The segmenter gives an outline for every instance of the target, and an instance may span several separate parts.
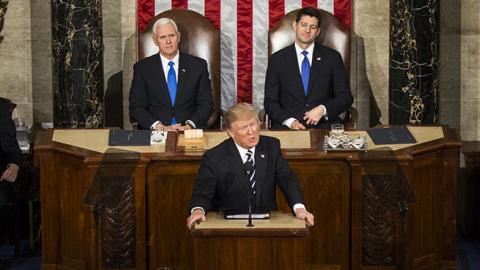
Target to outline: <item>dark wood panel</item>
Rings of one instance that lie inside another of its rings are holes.
[[[309,247],[309,258],[307,262],[312,265],[336,265],[340,267],[339,269],[348,269],[349,265],[349,256],[344,251],[349,249],[349,218],[350,198],[349,194],[350,186],[350,180],[349,167],[346,162],[312,161],[290,161],[289,164],[298,177],[305,199],[307,209],[313,213],[315,217],[315,225],[310,230],[310,235],[307,239],[307,244]],[[283,195],[278,195],[280,210],[285,211],[289,211]]]
[[[152,252],[149,258],[150,265],[149,269],[156,269],[159,267],[172,267],[175,269],[183,269],[187,270],[194,269],[193,260],[187,260],[184,258],[193,258],[193,240],[186,226],[187,210],[189,200],[191,196],[196,175],[199,167],[199,163],[189,163],[175,164],[164,163],[149,167],[147,174],[147,199],[149,207],[147,216],[152,217],[149,222],[148,233],[148,239],[151,239]]]
[[[298,270],[306,269],[304,262],[304,256],[305,250],[304,237],[196,237],[194,241],[194,247],[195,269],[200,270],[222,270],[226,269],[239,270],[251,270],[270,269],[283,270],[300,269]]]

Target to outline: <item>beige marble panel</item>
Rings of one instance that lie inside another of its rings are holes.
[[[22,40],[29,39],[31,35],[30,16],[30,0],[16,0],[14,1],[9,1],[8,8],[5,17],[5,22],[4,27],[2,33],[5,37],[5,39],[16,40]]]
[[[462,4],[461,1],[455,0],[456,1],[448,0],[440,0],[439,7],[440,5],[440,12],[439,16],[440,24],[440,29],[441,35],[448,34],[456,34],[460,33],[461,27],[462,12],[461,8]]]
[[[137,61],[136,30],[136,15],[137,5],[136,7],[137,0],[127,0],[121,1],[122,19],[121,19],[123,60],[123,102],[124,128],[128,129],[132,128],[129,122],[128,111],[128,98],[132,79],[133,75],[133,64]]]
[[[2,96],[10,99],[17,104],[25,104],[28,102],[27,93],[27,70],[31,67],[26,65],[26,53],[27,45],[26,47],[27,40],[14,40],[5,38],[0,46],[0,59],[2,59],[2,63],[0,66],[0,96]]]
[[[441,100],[440,103],[440,109],[439,124],[443,125],[447,125],[458,130],[460,129],[461,117],[461,101],[459,100]]]
[[[365,36],[389,36],[389,1],[385,0],[357,0],[355,4],[354,17],[354,30],[358,35]]]
[[[31,38],[34,40],[51,39],[51,28],[52,30],[51,21],[51,1],[37,1],[34,0],[30,1],[31,7]]]
[[[357,86],[356,80],[357,78],[357,43],[357,38],[353,31],[352,30],[351,37],[351,47],[350,54],[351,52],[350,60],[350,85],[354,99],[356,100],[358,99]]]
[[[53,122],[53,103],[50,99],[50,101],[43,103],[34,103],[33,106],[33,122],[36,123],[49,122]]]
[[[356,125],[357,130],[358,129],[365,129],[369,127],[370,125],[370,102],[366,101],[357,101],[356,106],[356,108],[358,113],[358,117]]]
[[[441,100],[448,99],[460,99],[461,95],[460,89],[461,87],[461,67],[462,63],[461,50],[461,40],[459,35],[440,35],[439,68],[439,78],[440,98]]]
[[[119,0],[102,0],[102,12],[103,34],[103,38],[111,39],[112,38],[121,38],[121,25],[122,11],[119,7]]]
[[[472,100],[461,100],[461,120],[460,133],[463,140],[476,140],[479,129],[478,122],[478,113],[479,103],[477,98]]]
[[[479,22],[480,18],[480,1],[476,0],[461,0],[461,31],[462,35],[480,35],[480,26]],[[456,0],[451,2],[457,2]]]
[[[461,77],[461,85],[462,99],[470,99],[478,97],[478,90],[480,86],[480,80],[479,76],[480,68],[480,36],[477,35],[473,36],[462,36],[462,54]]]
[[[122,39],[118,38],[103,38],[104,48],[104,56],[103,54],[104,62],[104,68],[105,88],[108,79],[114,74],[120,72],[122,69],[122,60],[123,56],[122,49]]]
[[[388,111],[389,105],[389,100],[378,99],[376,100],[377,104],[377,105],[381,113],[380,123],[387,124],[389,123],[389,109]]]

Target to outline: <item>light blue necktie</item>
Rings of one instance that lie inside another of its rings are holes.
[[[301,71],[302,82],[303,84],[305,94],[306,96],[308,91],[308,87],[310,72],[310,63],[309,63],[307,55],[308,53],[307,51],[303,51],[302,53],[304,56],[304,58],[302,62]]]
[[[176,75],[174,67],[174,63],[173,61],[169,61],[168,64],[170,66],[167,77],[167,83],[169,91],[172,107],[174,106],[175,102],[177,86]],[[172,125],[177,123],[176,122],[175,117],[173,117],[171,123]]]

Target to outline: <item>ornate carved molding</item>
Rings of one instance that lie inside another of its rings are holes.
[[[2,28],[3,30],[4,21],[4,17],[7,10],[8,1],[6,1],[0,0],[0,32],[1,34]],[[0,38],[0,44],[3,40],[4,36],[0,34]]]
[[[103,262],[106,268],[124,268],[135,267],[136,236],[135,233],[136,228],[135,217],[135,199],[134,178],[130,176],[125,176],[121,177],[117,176],[115,177],[104,177],[102,183],[102,200],[104,207],[100,214],[101,217],[102,231]]]
[[[362,261],[363,265],[376,265],[391,266],[400,262],[404,258],[396,258],[396,240],[396,229],[402,232],[401,228],[396,228],[395,212],[397,208],[403,218],[408,208],[405,204],[415,202],[415,196],[403,174],[398,170],[396,174],[390,175],[367,175],[363,177],[362,182],[363,216],[362,214],[363,229],[362,236]]]

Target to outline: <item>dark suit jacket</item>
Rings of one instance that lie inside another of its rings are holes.
[[[4,99],[0,97],[0,176],[2,175],[6,168],[8,164],[16,164],[20,166],[22,158],[22,154],[17,142],[16,137],[16,132],[14,123],[11,117],[10,107],[10,103]],[[7,204],[10,193],[11,187],[11,183],[4,181],[0,181],[0,209]]]
[[[308,128],[324,127],[328,127],[330,123],[339,121],[338,115],[348,109],[353,102],[353,100],[345,67],[339,53],[332,49],[315,43],[310,72],[309,85],[306,97],[305,95],[294,44],[275,53],[270,57],[266,75],[265,90],[264,107],[272,122],[272,128],[287,128],[281,124],[285,120],[292,117],[298,120]],[[312,109],[322,103],[326,108],[328,115],[328,121],[323,118],[317,126],[307,126],[303,119],[304,113]]]
[[[230,211],[248,213],[249,179],[245,173],[242,160],[233,139],[228,139],[204,154],[194,188],[189,206],[188,213],[195,207],[202,207],[206,212],[213,211]],[[255,147],[256,190],[255,201],[251,208],[257,212],[272,211],[276,209],[276,184],[278,184],[291,208],[297,203],[304,203],[303,195],[300,189],[296,176],[289,168],[287,161],[283,159],[280,150],[280,143],[278,139],[264,136],[260,136],[260,143]]]
[[[212,93],[208,70],[206,61],[200,58],[191,55],[180,53],[179,58],[178,77],[176,97],[174,106],[172,106],[167,84],[164,73],[159,54],[155,54],[139,61],[134,65],[134,72],[129,100],[129,105],[130,117],[134,119],[139,123],[139,127],[143,129],[149,129],[152,124],[158,120],[169,126],[174,115],[177,123],[185,123],[186,119],[194,122],[197,128],[206,128],[206,123],[212,112]]]
[[[16,134],[15,125],[11,117],[10,108],[10,104],[6,101],[0,97],[0,175],[2,174],[8,164],[12,163],[16,164],[20,166],[22,158],[22,154],[17,142],[16,138]]]

